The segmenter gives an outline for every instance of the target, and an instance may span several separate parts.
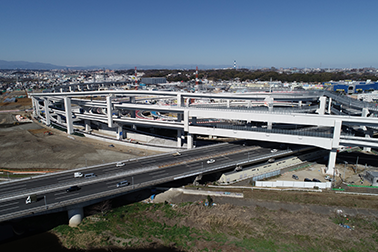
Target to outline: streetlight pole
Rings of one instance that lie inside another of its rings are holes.
[[[346,167],[346,165],[349,163],[346,161],[344,161],[345,164],[344,169],[344,179],[343,179],[345,183],[345,181]]]

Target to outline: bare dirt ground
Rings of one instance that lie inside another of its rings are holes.
[[[136,148],[128,148],[121,146],[107,144],[83,137],[75,136],[70,136],[60,130],[49,128],[42,124],[35,121],[31,123],[18,124],[14,116],[18,114],[31,118],[31,111],[24,111],[31,108],[30,100],[26,98],[22,98],[23,100],[12,103],[0,103],[0,137],[1,141],[0,150],[0,169],[30,169],[34,170],[38,169],[45,170],[55,169],[59,170],[64,169],[70,169],[130,159],[135,157],[155,154],[140,150]]]

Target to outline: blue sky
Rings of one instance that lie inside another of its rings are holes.
[[[116,64],[155,65],[195,64],[202,65],[232,65],[236,59],[238,66],[251,67],[320,67],[324,68],[349,67],[378,67],[378,1],[322,0],[281,1],[273,0],[258,1],[254,0],[239,1],[209,0],[196,1],[168,0],[117,0],[104,1],[94,0],[66,0],[62,1],[16,0],[9,1],[3,0],[0,4],[0,60],[40,62],[69,66],[105,65]]]

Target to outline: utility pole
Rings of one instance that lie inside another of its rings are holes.
[[[348,163],[347,161],[344,161],[345,164],[344,169],[344,177],[343,181],[345,182],[346,166]]]

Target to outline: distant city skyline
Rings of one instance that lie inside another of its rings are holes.
[[[256,68],[263,67],[288,68],[292,67],[305,68],[351,68],[378,67],[377,35],[376,30],[378,2],[365,0],[357,2],[349,0],[317,1],[280,1],[276,0],[266,1],[174,1],[170,0],[162,1],[114,1],[39,1],[16,0],[3,2],[0,12],[0,20],[2,24],[2,35],[0,39],[0,60],[38,62],[70,67],[77,66],[82,67],[100,65],[158,65],[163,66],[186,65],[208,65],[233,67],[235,60],[238,67]]]

